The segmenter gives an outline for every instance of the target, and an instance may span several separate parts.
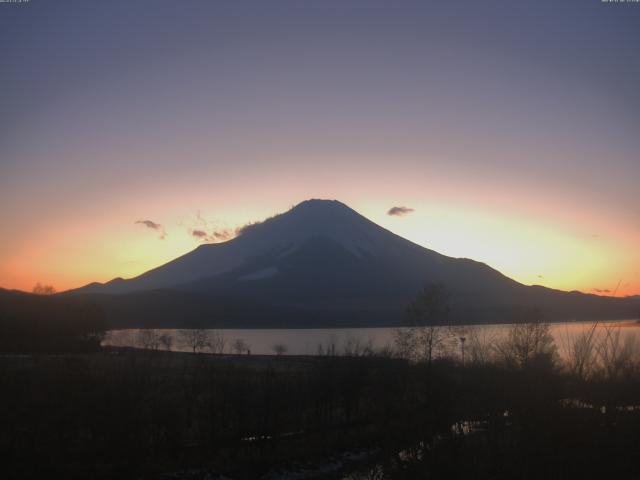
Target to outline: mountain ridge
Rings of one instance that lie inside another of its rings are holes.
[[[618,299],[596,298],[521,284],[489,266],[471,259],[448,257],[409,241],[379,226],[339,201],[311,199],[301,203],[283,213],[248,227],[235,238],[226,242],[204,245],[131,279],[114,279],[104,284],[90,284],[65,295],[93,295],[105,304],[119,304],[119,316],[128,316],[122,295],[138,306],[132,308],[143,318],[151,312],[169,322],[175,317],[202,314],[229,317],[228,324],[234,326],[255,322],[245,317],[264,314],[266,325],[277,324],[282,318],[300,316],[299,325],[309,325],[309,318],[324,314],[333,316],[326,324],[342,317],[344,326],[367,324],[367,314],[373,324],[401,322],[406,306],[426,283],[443,284],[450,293],[453,315],[470,317],[467,322],[493,315],[496,321],[517,321],[518,311],[536,305],[546,307],[548,317],[579,318],[608,315],[617,316],[632,309]],[[152,302],[165,304],[164,311],[156,309]],[[148,292],[163,292],[163,299]],[[175,304],[170,305],[169,297],[174,298]],[[322,319],[313,322],[321,325]]]
[[[311,210],[313,219],[324,218],[328,217],[329,210],[345,212],[370,228],[377,229],[385,235],[399,243],[404,243],[404,246],[436,256],[463,262],[471,262],[489,269],[504,277],[508,278],[485,263],[464,257],[457,258],[445,256],[402,237],[376,224],[337,200],[310,199],[303,201],[284,213],[272,216],[264,221],[252,224],[240,235],[228,241],[201,245],[190,251],[162,265],[153,268],[131,279],[115,278],[104,283],[94,282],[77,289],[73,289],[67,292],[80,292],[88,288],[99,287],[118,286],[145,278],[162,269],[191,257],[195,260],[202,260],[202,256],[208,255],[224,246],[235,247],[241,242],[251,241],[256,231],[260,232],[260,229],[289,218],[288,216]],[[346,248],[359,257],[372,252],[372,240],[371,235],[360,235],[360,238],[351,237],[351,244]],[[296,246],[296,238],[286,240],[282,239],[276,247],[279,254],[285,254],[287,249]],[[345,240],[345,235],[339,232],[338,225],[333,224],[333,231],[328,236],[326,232],[306,232],[308,236],[320,236],[339,237]],[[214,271],[208,270],[198,277],[201,279],[213,276],[238,266],[238,264],[230,265],[226,264]],[[170,284],[144,285],[138,289],[162,288],[198,280],[198,278],[185,279],[181,276],[181,281]],[[107,293],[131,293],[117,289]],[[267,253],[269,249],[263,248],[258,253]],[[311,225],[318,229],[320,224],[315,223]],[[305,215],[307,221],[303,222],[309,225],[308,219],[309,215]],[[284,226],[290,231],[290,225]],[[377,241],[380,243],[380,234]]]

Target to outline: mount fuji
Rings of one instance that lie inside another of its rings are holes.
[[[444,286],[450,294],[451,314],[455,321],[470,323],[517,321],[524,309],[536,306],[551,320],[610,318],[630,318],[638,313],[638,301],[553,290],[538,286],[524,286],[486,265],[469,259],[448,257],[413,243],[375,224],[342,203],[334,200],[306,200],[284,213],[245,228],[238,237],[222,243],[206,244],[170,262],[130,279],[115,279],[104,284],[94,283],[63,294],[87,296],[102,305],[113,326],[311,327],[362,326],[388,326],[401,324],[405,319],[406,306],[426,284],[436,283]]]

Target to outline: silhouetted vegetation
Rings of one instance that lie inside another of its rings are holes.
[[[47,287],[41,287],[45,290],[39,294],[30,294],[0,290],[0,352],[11,353],[58,352],[77,352],[99,350],[106,326],[101,310],[93,304],[82,299],[53,297]]]
[[[218,472],[230,478],[249,479],[279,471],[321,468],[327,463],[337,467],[313,478],[333,478],[350,470],[352,478],[636,478],[640,472],[635,459],[640,452],[640,356],[633,342],[623,340],[616,328],[600,329],[592,334],[591,349],[584,349],[580,336],[564,349],[578,353],[562,361],[544,323],[529,315],[530,322],[513,325],[501,338],[486,340],[467,330],[468,343],[465,363],[458,343],[453,342],[432,358],[402,358],[398,352],[375,353],[369,343],[354,339],[339,350],[324,345],[322,357],[221,355],[164,352],[154,340],[148,353],[123,349],[94,354],[23,356],[5,356],[0,359],[0,449],[7,453],[6,478],[32,478],[51,474],[71,478],[157,478],[174,471],[172,478],[187,478],[179,473],[195,468],[202,473],[188,478],[205,478],[206,473]]]
[[[43,295],[52,295],[56,293],[56,289],[52,285],[42,284],[39,282],[33,287],[32,291],[34,294]]]
[[[285,344],[274,344],[274,357],[246,355],[249,347],[240,337],[227,346],[221,333],[195,329],[172,338],[169,331],[145,330],[136,333],[146,350],[110,349],[97,353],[1,355],[0,363],[0,451],[4,452],[3,478],[215,478],[218,473],[232,479],[287,478],[287,472],[299,478],[422,478],[539,479],[601,478],[634,479],[640,475],[640,354],[633,336],[622,336],[620,327],[595,327],[556,346],[537,309],[522,311],[520,319],[497,338],[482,337],[474,327],[438,325],[437,336],[423,334],[432,318],[445,319],[446,296],[429,289],[419,298],[423,305],[436,305],[414,330],[399,330],[395,347],[377,352],[371,342],[353,336],[339,347],[333,342],[318,347],[318,357],[287,357]],[[99,338],[98,315],[87,306],[48,297],[19,296],[2,302],[3,331],[14,336],[2,337],[4,347],[14,338],[14,351],[58,351],[85,348]],[[192,353],[169,352],[173,344],[182,342]],[[46,329],[62,326],[65,340],[58,334]],[[50,332],[52,343],[46,342],[43,331]],[[18,329],[17,318],[27,322]],[[56,348],[35,348],[48,343]],[[241,355],[219,354],[227,350]]]

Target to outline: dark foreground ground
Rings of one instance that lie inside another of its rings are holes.
[[[39,478],[97,479],[214,478],[246,479],[261,478],[482,478],[501,479],[640,478],[640,377],[634,368],[588,380],[565,372],[544,357],[517,368],[495,363],[462,364],[451,361],[412,364],[402,360],[378,357],[279,357],[233,356],[112,350],[99,353],[64,355],[9,355],[0,357],[0,450],[3,454],[2,479]]]

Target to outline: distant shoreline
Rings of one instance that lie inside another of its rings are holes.
[[[410,328],[414,326],[401,324],[400,325],[378,326],[357,326],[359,325],[317,327],[315,326],[295,326],[279,327],[261,326],[257,327],[253,326],[236,326],[228,327],[204,326],[200,327],[194,326],[166,327],[136,327],[114,328],[106,330],[112,332],[134,330],[190,330],[194,329],[211,330],[262,330],[269,331],[282,330],[284,331],[293,330],[384,330],[398,328]],[[551,325],[567,325],[590,324],[605,324],[613,326],[630,327],[640,327],[640,320],[636,319],[612,319],[608,320],[574,320],[542,322]],[[492,322],[490,323],[462,323],[440,324],[434,325],[441,327],[476,327],[516,325],[518,323],[512,322]]]

